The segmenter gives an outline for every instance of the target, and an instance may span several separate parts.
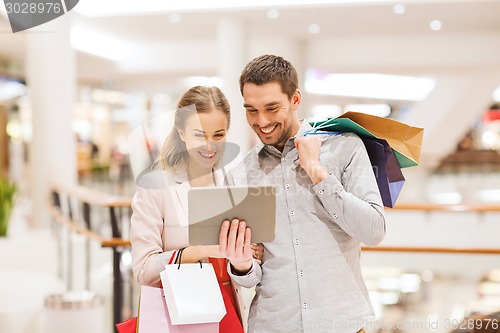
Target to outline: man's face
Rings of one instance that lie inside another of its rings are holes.
[[[275,146],[277,149],[282,150],[287,140],[296,134],[300,126],[299,121],[295,112],[300,104],[301,96],[300,91],[296,90],[291,100],[283,93],[279,83],[270,83],[262,85],[256,85],[252,83],[245,83],[243,90],[244,105],[248,122],[264,144]]]

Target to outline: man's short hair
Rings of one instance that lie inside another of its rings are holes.
[[[296,70],[290,62],[281,57],[273,55],[262,55],[250,61],[243,70],[240,76],[240,91],[243,95],[243,88],[246,83],[252,83],[256,85],[263,85],[269,83],[279,83],[283,92],[291,99],[293,95],[298,88],[298,76]]]

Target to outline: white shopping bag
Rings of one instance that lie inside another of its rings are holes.
[[[166,265],[164,270],[160,274],[165,296],[167,306],[171,321],[173,325],[220,322],[225,315],[226,311],[221,291],[212,264],[206,263],[198,263],[194,264]]]

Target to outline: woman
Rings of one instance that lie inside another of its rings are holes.
[[[175,116],[174,128],[165,141],[152,172],[143,176],[137,182],[137,190],[132,203],[133,211],[130,236],[132,247],[133,270],[139,284],[160,287],[160,273],[166,265],[175,263],[180,249],[184,249],[182,253],[182,263],[193,263],[208,257],[214,265],[224,297],[227,313],[220,323],[220,332],[235,333],[244,332],[236,311],[236,304],[226,269],[225,259],[219,252],[219,246],[189,246],[187,224],[187,194],[190,187],[199,186],[219,186],[223,184],[223,175],[219,167],[230,122],[230,107],[224,95],[218,88],[197,86],[190,89],[180,98]],[[253,244],[253,249],[258,253],[257,246]]]

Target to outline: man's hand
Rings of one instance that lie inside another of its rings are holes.
[[[262,263],[264,252],[264,247],[262,243],[257,243],[259,244],[253,243],[251,243],[251,249],[253,254],[252,255],[253,257],[259,265]]]
[[[249,272],[252,266],[251,229],[246,227],[246,222],[234,219],[230,223],[227,219],[222,224],[219,239],[219,252],[225,256],[230,262],[234,271],[238,274],[244,275]]]
[[[295,138],[294,142],[299,156],[299,162],[301,166],[306,172],[314,184],[318,184],[328,176],[328,172],[322,164],[321,166],[320,159],[321,141],[317,136],[309,135],[311,136],[306,136]]]

